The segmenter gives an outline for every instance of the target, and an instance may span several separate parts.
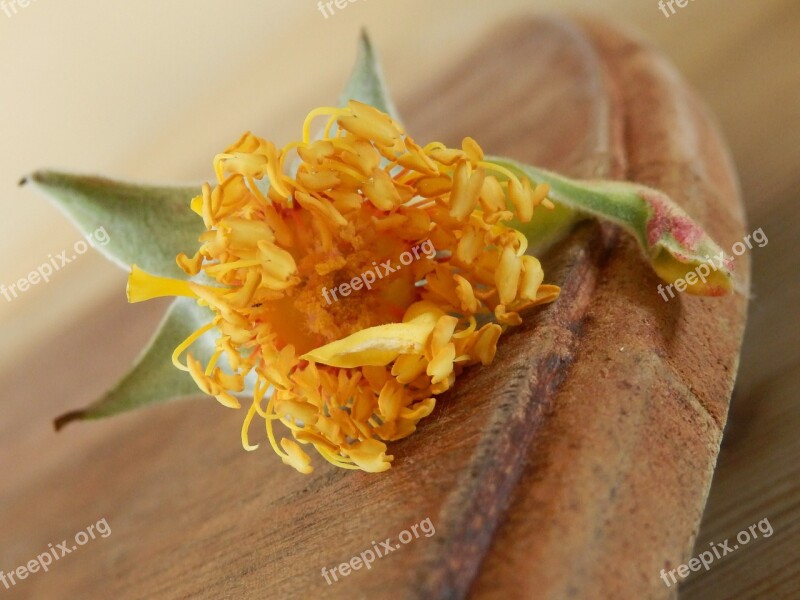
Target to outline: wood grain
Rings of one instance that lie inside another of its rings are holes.
[[[9,597],[74,598],[319,598],[514,598],[654,598],[670,596],[657,571],[686,560],[700,519],[726,414],[743,326],[745,302],[740,296],[719,300],[682,298],[665,305],[656,292],[657,281],[630,241],[612,228],[587,224],[546,258],[546,273],[565,288],[559,302],[529,315],[524,325],[506,337],[491,368],[472,369],[414,436],[392,446],[395,466],[383,476],[337,471],[320,462],[313,476],[302,477],[280,465],[267,449],[248,455],[237,446],[240,415],[208,401],[184,402],[68,430],[57,438],[32,422],[21,400],[25,373],[5,382],[13,416],[1,426],[4,444],[0,563],[7,570],[105,516],[113,535],[83,547],[45,576],[34,576],[8,593]],[[655,52],[630,38],[591,24],[548,18],[504,29],[415,101],[400,102],[415,137],[454,142],[469,133],[491,151],[583,176],[631,178],[664,188],[707,225],[725,248],[744,233],[738,194],[727,156],[706,112],[668,64]],[[156,309],[123,306],[121,298],[47,347],[63,349],[80,339],[82,352],[65,357],[36,353],[62,380],[51,380],[39,401],[56,413],[75,406],[111,382],[155,322]],[[319,573],[428,517],[437,530],[330,587]],[[111,342],[103,333],[124,318],[128,337]],[[34,455],[36,468],[14,469]],[[31,508],[46,496],[33,521]]]

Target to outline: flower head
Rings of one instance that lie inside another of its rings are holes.
[[[479,144],[467,137],[457,149],[436,142],[420,147],[392,118],[370,106],[351,100],[346,108],[316,108],[305,121],[302,140],[280,148],[249,133],[214,159],[217,186],[205,185],[191,205],[207,227],[194,256],[178,255],[177,264],[194,280],[183,282],[148,275],[134,266],[129,281],[129,298],[134,301],[165,295],[190,296],[213,311],[213,320],[176,348],[172,362],[192,376],[199,388],[226,406],[237,408],[248,377],[256,380],[242,431],[243,446],[253,450],[248,433],[254,419],[263,419],[270,444],[285,463],[304,473],[311,472],[310,459],[302,447],[311,445],[334,466],[377,472],[391,467],[386,442],[407,437],[434,408],[436,396],[452,387],[459,373],[469,364],[491,364],[501,332],[521,323],[520,311],[556,299],[558,287],[544,284],[540,261],[526,253],[527,239],[511,224],[530,221],[538,205],[550,206],[547,184],[535,185],[485,158]],[[205,366],[191,354],[191,344],[211,329],[216,332],[215,353]],[[311,140],[311,126],[317,117],[327,117],[321,138]],[[276,439],[275,422],[283,426],[291,438]],[[299,165],[291,176],[286,168],[292,159]]]

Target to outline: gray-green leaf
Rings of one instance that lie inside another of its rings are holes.
[[[194,254],[198,246],[198,237],[204,230],[202,219],[190,210],[191,199],[200,193],[200,187],[158,187],[119,182],[97,177],[75,175],[51,171],[38,171],[23,179],[21,183],[30,183],[45,194],[72,219],[84,235],[88,236],[103,229],[109,239],[104,245],[96,244],[98,250],[127,271],[134,262],[150,273],[163,276],[187,279],[186,274],[176,265],[175,258],[178,253]]]
[[[195,331],[212,320],[214,314],[206,307],[199,306],[193,299],[178,298],[170,307],[152,339],[126,376],[111,390],[100,399],[83,409],[64,414],[55,420],[55,428],[59,429],[71,421],[97,419],[122,413],[141,407],[184,397],[200,395],[200,391],[189,373],[175,368],[171,359],[174,349]],[[215,333],[211,331],[199,338],[191,347],[191,354],[205,364],[213,354]]]
[[[339,101],[339,106],[345,106],[348,100],[353,99],[372,106],[388,114],[397,122],[401,123],[399,114],[393,102],[384,79],[379,58],[365,30],[363,30],[360,37],[356,61],[353,71]]]

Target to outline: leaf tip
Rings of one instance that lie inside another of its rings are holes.
[[[36,170],[21,177],[17,184],[21,187],[33,183],[45,184],[52,179],[55,173],[53,171],[43,170]]]
[[[74,421],[83,419],[88,411],[82,409],[67,412],[55,418],[53,422],[54,429],[57,433],[68,424]]]
[[[360,29],[359,38],[359,43],[364,46],[371,47],[371,42],[369,34],[366,26],[362,26]]]
[[[38,170],[25,175],[19,180],[18,185],[21,187],[30,184],[38,184],[46,186],[56,180],[60,174],[54,171],[44,170]]]

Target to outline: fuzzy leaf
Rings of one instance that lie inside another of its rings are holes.
[[[516,175],[527,177],[533,183],[546,183],[550,185],[549,197],[555,202],[584,213],[617,224],[633,235],[645,253],[656,273],[669,284],[704,266],[705,276],[695,278],[696,283],[687,285],[687,292],[699,295],[723,295],[733,288],[732,261],[695,221],[665,193],[637,183],[613,181],[576,181],[551,172],[504,158],[487,157],[487,160],[506,167]]]
[[[141,407],[184,397],[202,395],[197,385],[188,372],[177,369],[172,363],[171,357],[175,348],[197,329],[211,321],[213,314],[208,308],[199,306],[193,299],[179,298],[170,307],[155,334],[128,374],[123,377],[116,386],[97,401],[81,410],[66,413],[55,420],[55,428],[59,429],[71,421],[97,419],[122,413]],[[192,355],[206,363],[214,350],[212,331],[198,339],[191,347]]]
[[[23,179],[21,183],[30,183],[43,192],[72,219],[84,235],[89,235],[103,227],[110,238],[106,245],[97,245],[98,250],[127,271],[134,261],[147,271],[157,275],[187,279],[186,274],[176,265],[175,258],[180,251],[192,255],[197,249],[199,236],[204,230],[203,222],[190,208],[191,199],[200,193],[200,187],[157,187],[118,182],[103,178],[68,174],[51,171],[38,171]]]
[[[401,122],[398,112],[392,100],[385,82],[379,58],[366,32],[362,30],[359,43],[356,61],[353,71],[339,101],[339,106],[346,106],[349,99],[354,99],[374,107],[388,114],[399,123]]]

